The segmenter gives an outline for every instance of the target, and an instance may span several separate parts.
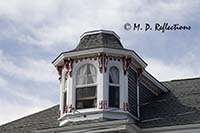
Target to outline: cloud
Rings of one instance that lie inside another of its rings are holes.
[[[71,49],[78,43],[80,35],[84,32],[89,30],[104,29],[113,30],[121,36],[124,45],[139,52],[148,64],[147,70],[160,80],[169,80],[179,78],[184,78],[198,76],[200,75],[198,68],[200,65],[197,61],[199,57],[197,48],[199,44],[198,33],[194,33],[195,27],[191,34],[186,34],[181,32],[172,34],[162,34],[147,35],[153,33],[137,32],[128,32],[123,29],[123,24],[127,22],[134,23],[146,23],[165,22],[189,24],[198,24],[200,19],[199,0],[187,1],[189,0],[169,0],[161,1],[149,0],[145,1],[131,0],[102,0],[104,1],[90,0],[79,1],[77,0],[70,1],[62,0],[47,0],[43,1],[39,0],[30,1],[24,0],[0,0],[0,50],[0,79],[0,106],[5,108],[0,109],[0,123],[4,123],[53,105],[58,102],[59,94],[59,84],[57,78],[57,72],[46,58],[50,58],[55,52],[62,51]],[[33,52],[31,56],[26,56],[24,49],[29,50]],[[35,58],[36,54],[40,54],[45,50],[44,56]],[[2,40],[9,41],[6,47]],[[20,48],[12,52],[11,47],[15,50],[20,44]],[[184,52],[186,51],[197,51],[194,53]],[[182,54],[177,54],[177,51],[182,51]],[[164,59],[169,57],[169,61]],[[190,47],[186,44],[191,43]],[[176,58],[172,59],[171,55]],[[171,44],[175,44],[173,48]],[[184,41],[178,41],[182,39]],[[21,47],[25,47],[20,50]],[[54,98],[48,98],[52,96]]]
[[[129,0],[121,1],[108,0],[100,1],[92,1],[88,0],[84,1],[67,1],[61,0],[53,1],[49,0],[43,1],[36,0],[27,2],[26,0],[8,0],[6,1],[1,1],[0,6],[0,16],[3,20],[7,20],[7,26],[8,26],[2,34],[6,34],[6,36],[16,40],[25,44],[37,45],[41,46],[50,47],[63,44],[67,44],[69,48],[73,46],[77,39],[77,37],[85,31],[89,30],[98,29],[111,29],[119,32],[123,32],[123,24],[128,21],[132,23],[133,21],[142,22],[152,21],[155,22],[168,20],[166,21],[186,22],[190,20],[192,14],[194,19],[199,12],[198,8],[199,2],[198,0],[190,1],[184,0],[180,0],[172,1],[174,0],[160,1],[139,1],[135,0],[133,1]]]
[[[0,106],[3,107],[0,111],[0,124],[2,124],[36,112],[53,105],[57,104],[59,91],[58,81],[56,77],[57,73],[55,69],[50,63],[44,60],[36,60],[29,58],[23,57],[25,58],[13,57],[4,53],[3,50],[0,50],[0,70],[1,68],[0,75]],[[57,96],[57,99],[52,97]]]
[[[26,93],[26,92],[22,90],[29,89],[30,89],[29,86],[17,86],[14,84],[10,84],[4,77],[0,76],[0,97],[1,95],[0,106],[2,107],[0,111],[0,125],[7,122],[12,121],[16,119],[19,119],[20,117],[28,115],[42,110],[53,105],[58,104],[48,99],[45,97],[39,96],[39,94]]]
[[[187,55],[186,57],[180,58],[177,61],[173,62],[164,62],[164,61],[157,58],[150,58],[148,57],[145,59],[148,64],[147,68],[146,68],[148,72],[149,72],[159,80],[162,81],[167,81],[175,79],[179,79],[190,78],[198,77],[200,74],[199,66],[200,64],[199,62],[196,62],[196,58],[191,56],[194,56],[192,55]],[[188,60],[189,59],[191,60]]]
[[[1,72],[5,74],[10,76],[14,76],[16,78],[24,80],[28,80],[42,82],[51,82],[56,83],[56,77],[57,73],[55,69],[51,63],[46,61],[42,59],[38,60],[31,59],[26,57],[21,59],[18,58],[17,63],[17,64],[13,62],[12,57],[8,57],[10,56],[5,54],[4,53],[1,49],[0,51],[0,61],[1,65],[0,66]]]
[[[6,123],[20,118],[27,115],[32,114],[34,113],[42,110],[55,104],[48,101],[44,101],[44,99],[37,99],[40,100],[39,102],[35,103],[31,103],[28,105],[24,105],[15,103],[11,103],[7,101],[1,100],[0,101],[1,111],[0,109],[0,114],[3,114],[1,115],[0,116],[0,125]]]

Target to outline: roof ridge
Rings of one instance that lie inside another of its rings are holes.
[[[175,79],[167,81],[161,81],[162,83],[169,82],[176,82],[188,80],[198,80],[196,79],[200,80],[200,77],[190,77],[192,78],[187,78],[179,79]]]

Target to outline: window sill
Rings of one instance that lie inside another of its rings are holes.
[[[105,111],[110,112],[123,113],[127,113],[129,111],[123,111],[122,109],[118,108],[109,108],[102,110]]]
[[[57,120],[61,120],[66,117],[81,115],[81,116],[84,115],[88,115],[101,113],[106,112],[115,113],[119,114],[117,113],[125,114],[129,113],[128,111],[124,111],[119,108],[110,108],[104,109],[92,108],[88,108],[86,109],[79,109],[73,112],[69,113],[65,113]]]
[[[95,108],[92,108],[88,109],[80,109],[74,112],[70,113],[66,113],[61,116],[58,120],[59,122],[60,120],[60,122],[64,120],[71,121],[79,121],[84,120],[97,119],[101,118],[118,119],[122,119],[127,118],[129,113],[128,111],[124,111],[119,108],[115,108],[101,109]]]

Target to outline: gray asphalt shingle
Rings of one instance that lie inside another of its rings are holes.
[[[6,124],[0,126],[0,133],[29,133],[34,130],[38,129],[49,128],[57,127],[59,124],[57,120],[58,106],[57,104],[56,106],[52,107],[37,113],[30,115]]]
[[[170,91],[157,97],[148,103],[141,106],[141,120],[136,123],[139,127],[144,128],[157,127],[177,125],[188,124],[200,123],[200,78],[195,78],[193,79],[188,79],[168,81],[163,83]],[[58,127],[59,125],[58,120],[57,122],[58,105],[50,108],[34,114],[30,115],[9,123],[0,126],[0,133],[28,133],[34,130]],[[68,126],[76,124],[81,124],[79,123],[69,123]]]
[[[153,100],[147,104],[141,106],[141,120],[136,124],[139,126],[144,128],[155,127],[168,126],[185,124],[189,124],[200,123],[200,78],[195,78],[193,79],[189,79],[175,80],[164,82],[162,83],[170,90],[168,93],[160,95]]]
[[[78,45],[73,51],[85,50],[87,49],[98,48],[102,47],[106,48],[123,49],[123,47],[120,41],[115,35],[106,33],[98,33],[94,34],[86,35],[82,38],[81,39]]]

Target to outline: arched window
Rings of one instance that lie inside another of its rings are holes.
[[[96,107],[97,103],[97,92],[96,90],[97,86],[96,81],[97,83],[97,74],[95,66],[91,64],[84,64],[78,69],[76,77],[76,108],[79,109],[88,108],[92,108]]]
[[[116,67],[114,66],[110,68],[109,75],[109,107],[119,108],[119,104],[120,102],[119,98],[120,98],[119,90],[120,86],[120,83],[119,78],[120,80],[119,73],[119,69]]]

